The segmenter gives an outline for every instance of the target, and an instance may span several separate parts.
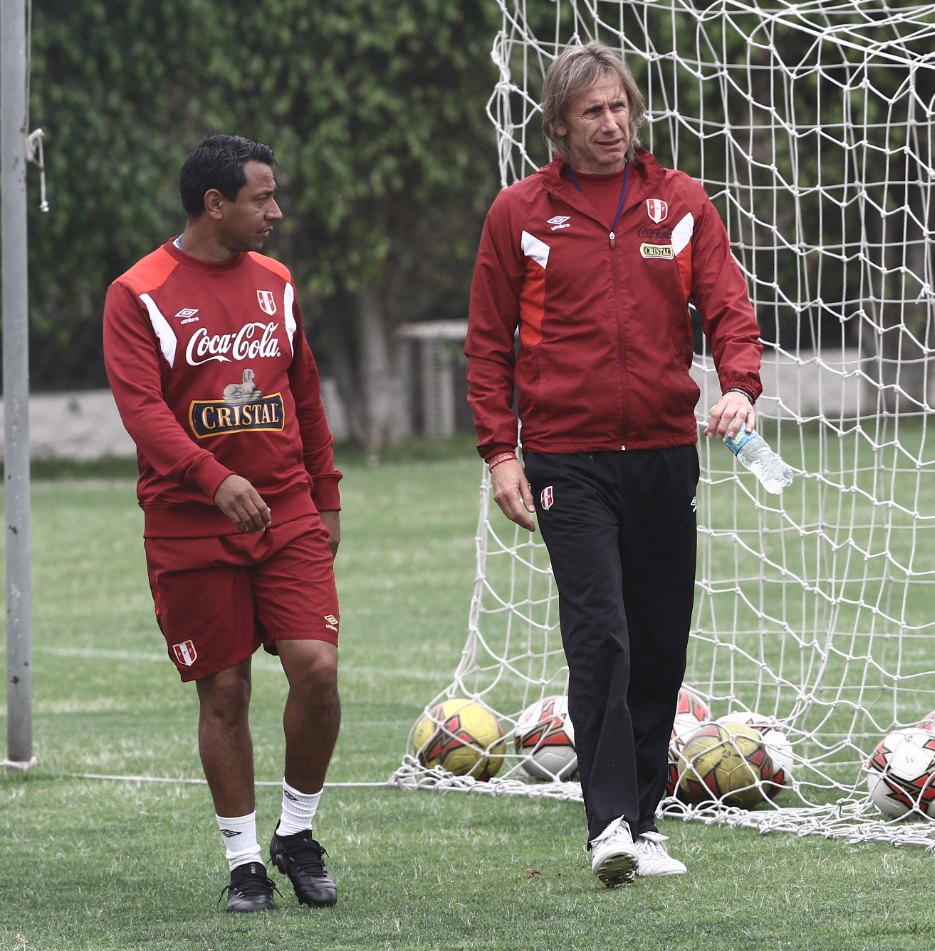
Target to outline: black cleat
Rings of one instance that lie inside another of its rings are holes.
[[[336,887],[323,862],[323,856],[328,853],[312,836],[311,830],[281,837],[274,832],[270,847],[270,858],[277,869],[291,880],[298,901],[311,907],[329,907],[335,905],[337,900]]]
[[[221,891],[221,898],[227,892],[227,912],[250,912],[271,910],[275,908],[273,893],[275,889],[275,883],[268,877],[265,865],[261,863],[250,863],[236,867],[231,873],[230,884]]]

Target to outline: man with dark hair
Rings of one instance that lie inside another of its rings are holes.
[[[723,437],[754,426],[753,402],[761,392],[759,332],[742,273],[733,258],[724,224],[700,185],[683,173],[662,168],[638,141],[643,100],[627,66],[615,51],[594,42],[564,51],[549,69],[543,88],[543,131],[558,154],[548,166],[500,193],[488,214],[476,262],[467,343],[469,391],[482,456],[488,461],[495,499],[507,517],[531,532],[536,512],[559,590],[562,637],[569,669],[569,711],[573,722],[594,873],[608,886],[642,877],[683,874],[687,867],[670,855],[653,819],[665,787],[668,745],[684,668],[693,603],[696,548],[697,433],[694,410],[700,391],[689,375],[693,349],[689,302],[698,308],[724,393],[710,416],[706,435]],[[514,386],[518,390],[525,468],[518,459]]]
[[[248,721],[252,654],[260,647],[279,656],[289,684],[284,720],[286,748],[281,817],[270,846],[271,861],[291,879],[298,900],[313,907],[334,905],[337,893],[311,829],[341,719],[337,681],[338,604],[332,567],[340,536],[339,472],[334,469],[331,437],[320,400],[318,373],[302,327],[292,274],[281,263],[257,253],[282,215],[276,201],[272,150],[239,136],[208,136],[187,158],[181,173],[181,194],[188,217],[185,232],[142,259],[109,287],[104,314],[105,364],[121,416],[138,449],[138,498],[145,514],[145,550],[156,617],[182,681],[195,681],[200,705],[199,748],[230,866],[227,911],[272,910],[274,889],[257,843],[252,745]]]

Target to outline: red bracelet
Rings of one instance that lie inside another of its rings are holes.
[[[502,454],[492,459],[494,460],[487,464],[490,472],[498,465],[509,460],[516,460],[517,458],[516,454],[512,452],[508,453]]]

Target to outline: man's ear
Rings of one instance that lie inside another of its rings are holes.
[[[206,191],[204,198],[205,210],[210,217],[215,220],[220,220],[223,216],[222,203],[225,199],[219,190],[215,189],[210,189]]]

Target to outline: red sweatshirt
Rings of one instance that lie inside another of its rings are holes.
[[[700,391],[689,375],[694,344],[688,306],[691,300],[701,315],[722,388],[741,387],[755,400],[761,392],[759,330],[740,268],[732,256],[725,226],[700,184],[683,173],[662,167],[643,149],[631,164],[625,201],[613,238],[594,205],[563,174],[561,157],[499,194],[487,216],[475,267],[467,342],[469,394],[482,457],[511,450],[518,444],[513,386],[518,389],[523,448],[548,454],[675,446],[698,441],[694,410]],[[518,324],[520,343],[517,355],[513,337]]]
[[[137,263],[109,287],[104,312],[104,350],[107,373],[124,424],[137,445],[140,474],[138,496],[145,515],[145,537],[201,537],[237,534],[238,530],[212,501],[221,483],[234,472],[250,481],[268,505],[276,525],[318,511],[340,509],[338,486],[341,473],[334,470],[331,437],[321,403],[317,369],[303,331],[291,274],[285,266],[258,253],[242,253],[226,263],[213,263],[190,257],[169,242]]]

